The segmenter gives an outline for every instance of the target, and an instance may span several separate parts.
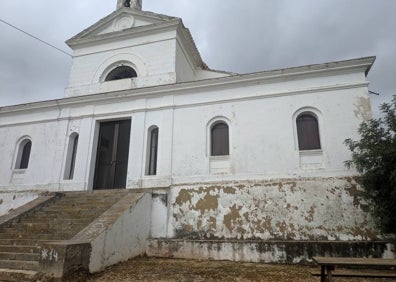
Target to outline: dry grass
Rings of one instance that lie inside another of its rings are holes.
[[[297,265],[289,265],[250,263],[219,261],[201,261],[172,259],[150,258],[137,258],[111,267],[100,273],[88,276],[81,273],[68,280],[70,282],[84,281],[95,282],[136,281],[181,281],[185,282],[194,281],[261,281],[265,282],[282,281],[305,282],[316,281],[320,281],[320,277],[312,277],[309,272],[313,270],[318,270],[318,267],[313,267]],[[388,281],[396,281],[392,279],[333,279],[338,282]]]

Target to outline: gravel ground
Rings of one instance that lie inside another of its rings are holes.
[[[280,281],[306,282],[315,281],[320,281],[320,277],[311,277],[310,271],[320,270],[318,267],[313,267],[297,265],[288,265],[253,263],[232,262],[224,261],[201,261],[172,259],[150,258],[138,258],[110,267],[103,272],[92,275],[88,275],[80,273],[67,280],[69,282],[99,282],[132,281],[181,281],[185,282],[200,281],[261,281],[265,282]],[[333,279],[338,282],[354,282],[377,281],[396,281],[392,279]]]

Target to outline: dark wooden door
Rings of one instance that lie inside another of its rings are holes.
[[[98,143],[96,162],[94,181],[94,190],[107,189],[121,189],[126,188],[127,170],[128,165],[129,145],[131,121],[129,120],[120,120],[118,121],[104,122],[100,124],[99,138]]]

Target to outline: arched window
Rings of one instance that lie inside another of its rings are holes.
[[[309,112],[304,112],[297,117],[296,121],[298,140],[298,144],[299,150],[314,150],[321,149],[320,138],[319,131],[318,120],[315,115]]]
[[[64,178],[67,179],[73,179],[75,166],[76,156],[78,145],[79,135],[77,134],[72,134],[69,139],[69,143],[68,148],[66,163],[65,175]]]
[[[128,66],[119,66],[114,69],[106,76],[105,81],[110,81],[123,79],[137,77],[137,73],[136,72],[132,67]]]
[[[18,169],[27,169],[28,167],[30,156],[30,155],[32,144],[31,140],[27,139],[26,139],[22,141],[19,146],[17,159],[15,168]]]
[[[224,122],[219,122],[214,124],[211,128],[211,156],[220,156],[229,155],[229,130],[228,125]]]
[[[150,129],[149,128],[148,137],[148,150],[147,165],[146,174],[149,175],[156,175],[157,173],[157,166],[158,146],[158,141],[159,131],[158,127],[154,127]]]

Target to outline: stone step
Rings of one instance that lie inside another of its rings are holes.
[[[73,198],[67,197],[61,198],[55,201],[54,204],[65,203],[73,203],[71,204],[77,203],[84,204],[88,204],[92,202],[105,203],[110,203],[116,201],[117,201],[123,197],[125,195],[119,196],[121,195],[115,195],[117,196],[97,197],[83,197]]]
[[[40,250],[40,247],[36,245],[37,246],[30,246],[26,245],[24,246],[6,245],[0,245],[0,253],[7,253],[12,252],[19,253],[23,253],[38,254]]]
[[[79,205],[77,206],[91,205],[94,203],[102,204],[107,205],[112,204],[120,200],[123,197],[111,197],[109,198],[104,199],[98,198],[85,198],[80,200],[78,199],[62,199],[55,202],[54,201],[54,205]]]
[[[8,252],[1,252],[0,250],[0,260],[12,260],[31,261],[38,261],[40,256],[38,252],[36,253],[26,253]]]
[[[62,217],[57,218],[45,217],[41,217],[42,220],[38,221],[38,219],[34,217],[31,218],[21,219],[18,221],[13,222],[7,226],[4,226],[3,228],[16,226],[20,224],[25,225],[29,225],[33,224],[40,225],[57,226],[77,224],[81,225],[82,224],[89,224],[102,214],[101,212],[100,214],[92,215],[91,216],[73,217],[64,215],[62,219]]]
[[[68,216],[82,216],[86,214],[91,214],[104,213],[102,212],[106,210],[110,207],[100,206],[96,206],[88,209],[78,208],[67,208],[53,207],[40,210],[36,211],[35,213],[28,216],[26,217],[36,217],[40,216],[57,217],[65,215]]]
[[[32,261],[12,260],[0,260],[0,268],[17,269],[22,270],[20,269],[27,270],[39,271],[39,262],[37,261]]]
[[[31,215],[29,216],[36,216],[36,217],[40,216],[59,217],[64,215],[79,216],[85,215],[87,216],[94,215],[99,213],[101,214],[102,213],[110,207],[99,206],[99,208],[96,204],[95,207],[91,207],[86,209],[82,208],[77,208],[53,207],[49,207],[38,211]]]
[[[41,240],[23,239],[0,239],[0,245],[6,246],[4,245],[17,246],[39,246],[44,242],[50,242],[47,240]]]
[[[90,222],[92,221],[102,214],[103,212],[101,213],[92,214],[86,215],[83,214],[79,215],[74,215],[60,214],[56,216],[45,215],[39,216],[40,215],[30,217],[22,218],[21,218],[17,221],[12,222],[10,225],[21,223],[38,223],[36,224],[43,223],[79,223]]]
[[[14,233],[0,233],[0,239],[15,239],[20,240],[18,239],[23,239],[27,240],[28,239],[37,240],[58,240],[57,238],[55,239],[54,238],[53,234],[32,234]]]
[[[36,281],[40,281],[38,275],[39,277],[39,273],[36,271],[25,270],[5,269],[0,269],[0,281],[9,282],[19,282],[23,281],[25,282]]]
[[[58,200],[53,203],[54,205],[58,205],[71,204],[78,205],[82,206],[92,204],[92,202],[104,204],[110,204],[117,201],[121,199],[123,197],[116,196],[118,197],[97,198],[99,197],[90,197],[70,198],[63,198]]]
[[[74,237],[80,230],[76,230],[78,231],[57,233],[45,234],[36,234],[32,233],[30,234],[20,233],[16,234],[10,233],[0,233],[0,239],[12,239],[12,238],[29,240],[38,240],[51,241],[64,240],[68,240]]]
[[[4,232],[5,231],[9,229],[27,230],[34,229],[36,229],[34,230],[46,228],[54,230],[67,227],[68,228],[75,226],[84,226],[92,222],[94,220],[88,219],[76,219],[65,218],[61,219],[48,219],[41,221],[33,221],[35,220],[31,219],[28,221],[23,221],[12,223],[11,226],[5,227],[3,227]]]
[[[95,197],[80,195],[82,196],[76,197],[65,197],[59,198],[53,201],[44,206],[52,205],[56,205],[65,203],[70,204],[75,204],[77,203],[82,205],[87,204],[89,204],[93,202],[102,203],[111,203],[119,200],[125,196],[125,195],[102,196]]]
[[[93,221],[92,219],[82,220],[75,220],[67,219],[61,220],[45,219],[45,221],[41,222],[34,221],[34,219],[29,219],[31,220],[25,221],[23,220],[19,222],[14,222],[9,225],[2,228],[0,232],[7,232],[7,230],[12,229],[25,230],[36,229],[40,229],[46,228],[54,230],[64,228],[68,228],[74,225],[77,226],[87,225]]]
[[[50,205],[43,206],[43,208],[46,208],[52,206],[61,206],[80,207],[82,208],[87,207],[92,207],[96,205],[94,204],[101,205],[111,205],[118,201],[118,199],[107,200],[105,201],[94,199],[88,199],[85,201],[72,201],[60,200]]]
[[[99,216],[107,209],[103,209],[103,210],[88,211],[84,212],[71,214],[63,213],[54,214],[52,215],[48,213],[41,213],[41,212],[36,215],[35,215],[30,218],[38,220],[37,221],[37,223],[44,222],[52,220],[58,220],[60,219],[71,220],[75,219],[80,220],[90,220]],[[29,218],[22,218],[18,221],[20,222],[24,222],[24,220]]]
[[[39,281],[39,273],[39,259],[42,242],[64,240],[68,240],[72,238],[80,231],[91,223],[108,209],[130,192],[109,190],[110,191],[80,192],[66,192],[62,195],[45,204],[37,210],[32,211],[5,225],[0,229],[0,266],[4,271],[0,271],[0,281]]]
[[[132,192],[133,194],[133,191],[124,189],[103,189],[105,190],[101,190],[81,191],[72,191],[62,192],[62,193],[64,197],[77,196],[83,195],[87,197],[91,196],[104,195],[110,195],[110,196],[118,194],[127,194]]]
[[[2,229],[2,234],[16,234],[21,235],[16,238],[35,238],[33,237],[26,237],[22,235],[24,235],[45,234],[52,234],[63,233],[63,232],[67,233],[71,233],[76,232],[83,229],[87,224],[69,224],[57,225],[57,226],[37,224],[38,225],[18,225],[11,227],[6,227]]]

